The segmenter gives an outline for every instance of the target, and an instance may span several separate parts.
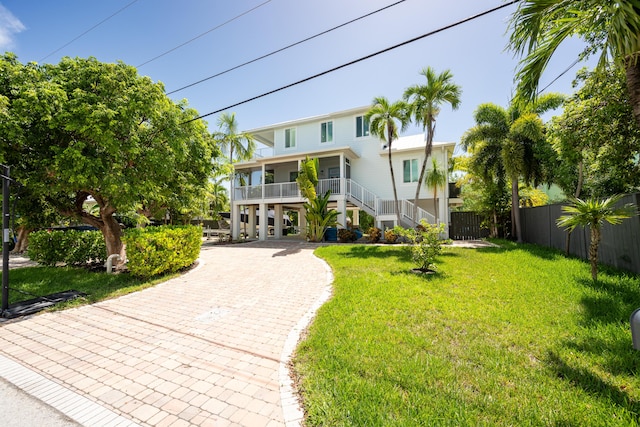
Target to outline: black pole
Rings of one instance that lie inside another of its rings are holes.
[[[3,195],[2,210],[2,222],[3,238],[2,252],[3,256],[2,267],[2,301],[0,313],[0,317],[4,314],[8,308],[9,261],[9,219],[10,215],[9,208],[9,197],[10,175],[10,170],[9,166],[2,165],[2,191]]]

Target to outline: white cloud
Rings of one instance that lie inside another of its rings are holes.
[[[22,22],[18,19],[7,9],[0,3],[0,52],[12,48],[14,43],[14,35],[26,29]]]

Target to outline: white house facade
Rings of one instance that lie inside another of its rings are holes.
[[[320,116],[290,121],[247,131],[266,148],[258,150],[253,159],[235,165],[236,176],[242,176],[232,186],[231,221],[233,238],[238,238],[241,232],[265,240],[270,230],[276,238],[283,235],[283,219],[287,211],[298,211],[299,224],[294,224],[304,232],[305,220],[304,201],[295,182],[301,161],[307,157],[319,159],[319,175],[318,194],[324,194],[326,190],[331,190],[330,206],[339,212],[338,222],[344,226],[347,222],[347,211],[353,211],[353,225],[359,225],[359,212],[364,211],[373,216],[378,228],[392,227],[397,223],[388,159],[388,151],[383,141],[371,135],[364,116],[370,107],[366,106]],[[449,211],[449,188],[445,185],[433,198],[433,189],[421,187],[417,218],[413,218],[413,201],[424,154],[424,134],[400,138],[392,143],[392,158],[401,214],[401,225],[410,226],[423,218],[434,224],[436,207],[439,221],[448,225]],[[441,168],[446,171],[455,146],[453,142],[434,142],[431,156],[436,158]],[[274,219],[269,228],[269,211]],[[241,217],[245,224],[241,230]]]

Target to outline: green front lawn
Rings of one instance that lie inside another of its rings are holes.
[[[447,247],[438,262],[439,274],[422,277],[408,272],[414,265],[399,246],[330,246],[319,248],[316,253],[330,264],[335,274],[334,297],[321,308],[304,342],[299,346],[295,361],[309,426],[623,426],[638,425],[640,417],[640,353],[632,349],[628,317],[640,304],[640,278],[604,268],[597,283],[591,282],[589,263],[563,257],[560,253],[534,246],[500,242],[501,248],[469,249]]]
[[[87,294],[87,296],[69,302],[56,305],[55,308],[76,306],[116,297],[141,290],[166,280],[171,276],[165,276],[146,281],[134,277],[129,274],[107,274],[103,272],[94,272],[79,268],[63,267],[28,267],[9,270],[9,304],[68,290],[75,290]]]

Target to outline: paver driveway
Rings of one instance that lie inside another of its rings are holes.
[[[313,312],[329,296],[331,276],[328,266],[311,254],[315,246],[304,243],[279,241],[222,246],[203,246],[200,264],[194,271],[147,290],[89,306],[34,316],[0,326],[0,375],[86,426],[147,425],[277,426],[298,424],[301,414],[290,388],[286,361]]]

